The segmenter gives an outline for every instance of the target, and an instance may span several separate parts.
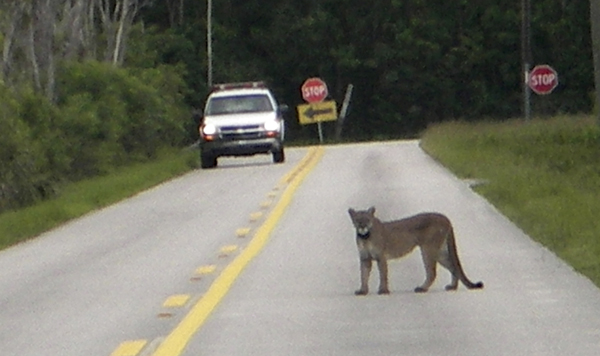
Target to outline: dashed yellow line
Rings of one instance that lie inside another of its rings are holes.
[[[279,201],[265,221],[258,229],[246,247],[216,278],[204,296],[192,307],[190,311],[177,326],[156,349],[153,356],[180,356],[186,345],[227,293],[238,276],[248,264],[264,247],[277,223],[290,203],[295,192],[303,180],[317,163],[324,153],[324,149],[320,147],[312,147],[307,155],[311,159],[301,161],[302,169],[296,168],[293,177],[289,179],[289,184],[284,191]]]
[[[251,229],[249,228],[240,228],[236,230],[236,236],[239,237],[244,237],[248,235]]]
[[[202,266],[196,269],[196,274],[210,274],[216,271],[216,265],[204,265],[206,266]]]
[[[270,200],[265,200],[267,201],[263,201],[260,205],[261,208],[264,209],[269,208],[272,204],[273,202]]]
[[[223,246],[220,250],[221,253],[231,253],[237,250],[238,248],[238,246],[236,245],[226,245],[228,246]]]
[[[255,221],[259,219],[263,216],[263,213],[261,212],[257,212],[250,214],[250,221]]]
[[[163,304],[163,307],[168,308],[172,308],[183,307],[190,299],[190,295],[186,294],[181,294],[179,295],[174,295],[167,298]]]
[[[126,341],[122,343],[112,352],[110,356],[137,356],[147,343],[147,340],[133,340],[129,341]]]

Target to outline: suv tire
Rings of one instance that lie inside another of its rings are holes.
[[[217,159],[213,155],[206,153],[201,153],[200,157],[201,163],[201,168],[206,169],[208,169],[213,168],[217,166]]]
[[[273,157],[273,162],[276,163],[283,163],[285,160],[285,155],[284,150],[282,147],[281,149],[277,151],[273,151],[272,155]]]

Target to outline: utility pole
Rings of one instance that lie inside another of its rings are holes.
[[[523,96],[523,114],[528,122],[531,116],[531,106],[530,102],[531,96],[531,91],[528,84],[529,78],[529,72],[532,64],[531,43],[531,7],[530,0],[521,0],[521,10],[522,14],[521,31],[521,50],[522,66],[523,80],[522,84]],[[593,1],[600,1],[600,0],[590,0]]]
[[[212,53],[212,0],[207,0],[207,84],[209,88],[213,85]]]

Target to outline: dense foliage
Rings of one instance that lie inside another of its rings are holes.
[[[208,90],[207,7],[210,0],[27,0],[0,2],[0,41],[4,42],[0,64],[0,212],[28,204],[55,193],[63,182],[106,173],[122,165],[154,158],[159,149],[187,145],[198,138],[191,112],[202,107]],[[348,84],[355,86],[348,115],[342,133],[344,141],[414,136],[431,123],[458,118],[474,121],[486,116],[501,119],[521,116],[521,4],[517,1],[495,1],[387,0],[375,2],[340,0],[214,0],[212,18],[213,82],[263,80],[268,82],[280,100],[292,107],[301,103],[300,86],[307,77],[319,76],[328,83],[330,97],[340,105]],[[592,111],[593,72],[588,2],[540,0],[532,5],[532,64],[548,63],[558,71],[561,84],[552,95],[532,98],[534,115],[588,112]],[[316,138],[316,125],[299,126],[293,109],[288,113],[287,138],[298,141]],[[332,140],[335,123],[324,123],[325,139]]]
[[[382,136],[410,136],[425,128],[429,123],[456,118],[475,120],[484,117],[507,118],[520,116],[522,111],[521,36],[521,3],[517,1],[455,1],[389,0],[373,2],[338,0],[243,0],[213,1],[213,24],[214,81],[221,82],[259,78],[268,80],[276,89],[281,99],[292,106],[302,102],[299,89],[306,77],[319,76],[328,83],[331,97],[341,103],[347,85],[353,83],[355,91],[344,137],[351,139],[370,139]],[[532,98],[533,113],[537,115],[590,112],[592,108],[593,74],[588,1],[532,1],[532,64],[550,64],[559,72],[560,85],[551,96]],[[185,1],[183,16],[178,21],[173,5],[179,1],[160,1],[143,11],[145,22],[163,30],[170,29],[187,44],[193,46],[194,57],[174,43],[163,56],[164,60],[184,62],[190,70],[188,82],[193,89],[192,105],[201,106],[206,75],[206,1]],[[293,132],[299,137],[315,128],[301,128],[294,123]]]
[[[178,104],[178,88],[185,84],[166,68],[144,71],[136,74],[99,62],[86,63],[66,63],[58,73],[58,92],[56,104],[30,90],[14,92],[0,84],[0,147],[0,211],[25,206],[46,197],[54,195],[62,182],[75,181],[107,173],[117,167],[155,158],[161,147],[182,147],[186,135],[181,121],[189,115],[183,106]]]

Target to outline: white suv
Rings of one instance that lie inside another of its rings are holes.
[[[262,82],[218,84],[214,86],[206,101],[202,122],[199,128],[200,138],[200,156],[202,168],[216,168],[218,156],[239,156],[271,153],[275,163],[284,162],[285,158],[283,145],[285,128],[282,113],[289,109],[286,105],[279,105],[270,90]]]

